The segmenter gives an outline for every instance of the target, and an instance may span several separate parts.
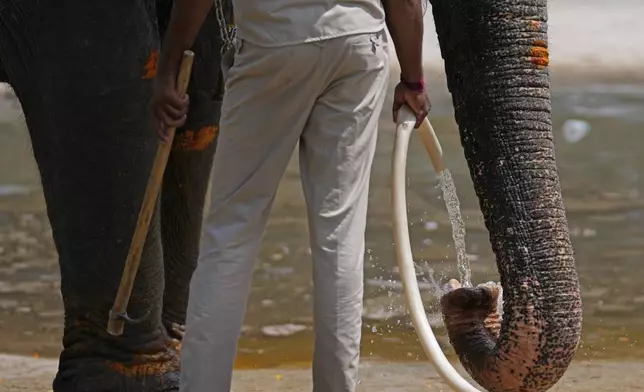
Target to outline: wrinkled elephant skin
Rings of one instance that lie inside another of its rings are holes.
[[[65,310],[65,325],[59,371],[54,382],[54,391],[164,391],[178,388],[178,349],[184,323],[189,283],[197,258],[202,213],[216,141],[220,103],[223,90],[219,67],[220,35],[214,14],[208,17],[193,48],[196,55],[189,90],[191,105],[187,124],[178,131],[169,161],[157,210],[149,232],[128,310],[134,318],[150,312],[141,324],[128,324],[122,337],[111,337],[105,330],[108,314],[115,296],[158,142],[151,128],[149,104],[161,38],[170,14],[171,0],[116,0],[109,2],[0,0],[0,76],[10,82],[22,104],[40,174],[60,264],[61,286]]]
[[[457,289],[445,295],[441,302],[450,340],[465,368],[480,385],[490,392],[534,392],[547,390],[560,379],[573,357],[580,339],[582,312],[578,280],[556,165],[551,119],[551,105],[548,67],[547,0],[432,0],[432,7],[448,81],[465,155],[497,260],[503,291],[503,319],[495,312],[499,291],[492,286]]]

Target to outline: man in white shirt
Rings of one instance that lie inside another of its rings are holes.
[[[423,15],[421,0],[232,0],[237,34],[233,66],[228,71],[212,177],[212,196],[209,214],[205,217],[199,262],[191,282],[185,338],[182,347],[181,392],[226,392],[230,389],[233,366],[255,262],[265,225],[280,181],[298,141],[303,188],[307,205],[314,272],[315,351],[313,361],[313,389],[319,392],[352,392],[356,389],[360,348],[363,287],[363,258],[369,182],[376,143],[378,123],[388,84],[389,66],[388,45],[385,25],[389,28],[401,67],[401,80],[395,91],[393,114],[405,103],[417,114],[417,127],[428,113],[430,104],[425,93],[422,72]],[[163,47],[153,100],[157,131],[164,140],[166,127],[182,125],[189,100],[175,93],[175,80],[183,51],[190,48],[213,0],[176,0]]]

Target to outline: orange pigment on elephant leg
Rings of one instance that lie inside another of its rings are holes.
[[[158,52],[157,50],[152,50],[144,67],[145,72],[141,79],[152,79],[156,76],[157,72]]]
[[[173,145],[173,150],[202,151],[212,144],[218,133],[218,126],[206,126],[197,131],[187,130],[176,134]]]
[[[536,40],[533,44],[529,52],[529,58],[532,63],[536,65],[540,68],[546,68],[549,64],[549,52],[547,48],[547,43],[543,40]]]
[[[122,375],[130,377],[141,377],[157,375],[162,375],[179,369],[179,358],[173,352],[150,355],[135,355],[131,363],[108,362],[111,369]]]

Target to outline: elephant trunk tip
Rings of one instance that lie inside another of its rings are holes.
[[[456,352],[462,365],[477,383],[490,392],[543,392],[552,387],[562,376],[570,361],[564,360],[570,349],[566,346],[559,346],[551,341],[544,341],[544,321],[537,317],[534,304],[528,304],[514,308],[502,331],[502,321],[503,290],[500,284],[489,282],[473,287],[462,287],[458,281],[452,280],[445,286],[446,292],[439,301],[450,342]],[[549,344],[556,347],[551,350],[543,347]]]
[[[516,374],[512,374],[513,380],[508,380],[505,374],[499,373],[496,360],[498,355],[497,344],[501,331],[502,287],[498,284],[491,282],[472,287],[462,287],[459,281],[452,279],[444,288],[445,293],[440,300],[441,309],[451,345],[453,346],[459,358],[461,363],[474,380],[487,390],[493,392],[503,392],[515,390],[514,388],[499,388],[500,385],[516,385]]]
[[[501,319],[502,287],[498,284],[491,282],[481,284],[475,287],[463,287],[457,280],[453,279],[448,282],[445,293],[441,299],[441,308],[445,324],[452,343],[458,353],[461,346],[471,352],[473,344],[482,344],[486,347],[491,343],[495,343],[499,336],[501,328]]]

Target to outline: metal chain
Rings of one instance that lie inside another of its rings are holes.
[[[226,17],[226,13],[224,7],[224,1],[228,2],[231,0],[213,0],[214,2],[215,14],[219,25],[220,35],[222,39],[222,43],[221,52],[223,53],[229,48],[233,47],[236,35],[236,28],[234,24],[229,23]]]

